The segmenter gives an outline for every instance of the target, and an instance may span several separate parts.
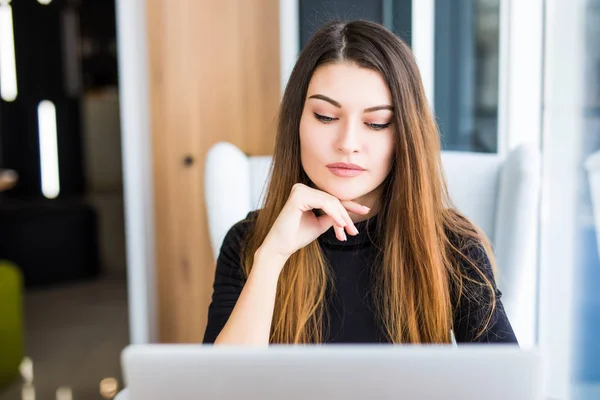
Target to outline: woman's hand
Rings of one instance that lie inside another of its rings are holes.
[[[287,201],[268,234],[259,250],[265,254],[280,256],[287,260],[293,253],[309,244],[333,226],[337,237],[341,241],[347,240],[346,233],[354,236],[359,234],[348,212],[364,215],[369,214],[369,208],[352,201],[341,201],[328,193],[300,184],[295,184]],[[319,217],[312,211],[316,209],[320,210],[324,213]]]
[[[295,184],[287,201],[260,247],[255,254],[251,271],[227,322],[215,340],[215,344],[268,345],[276,298],[279,275],[289,257],[298,250],[307,245],[333,226],[338,239],[346,241],[346,233],[353,235],[358,234],[348,212],[366,215],[371,210],[352,201],[342,201],[322,191],[300,184]],[[321,210],[320,216],[315,216],[314,209]]]

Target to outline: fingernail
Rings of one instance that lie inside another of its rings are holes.
[[[347,241],[347,237],[344,231],[343,233],[343,241]]]
[[[358,229],[354,226],[353,225],[353,230],[356,235],[360,234],[359,233]]]

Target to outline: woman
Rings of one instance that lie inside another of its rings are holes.
[[[300,55],[283,95],[270,183],[263,208],[235,225],[226,236],[217,263],[213,297],[204,342],[219,344],[267,345],[271,343],[450,343],[452,329],[458,342],[517,342],[505,313],[495,284],[486,237],[451,206],[441,168],[439,134],[425,96],[418,68],[408,46],[384,27],[366,21],[332,22],[315,34]]]

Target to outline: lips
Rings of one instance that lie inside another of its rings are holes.
[[[337,162],[339,163],[328,164],[327,166],[328,168],[345,169],[361,171],[362,171],[366,170],[358,165],[349,163]]]
[[[354,164],[344,163],[334,163],[332,164],[328,164],[327,167],[333,174],[339,177],[345,178],[349,178],[357,176],[366,170],[359,166]]]

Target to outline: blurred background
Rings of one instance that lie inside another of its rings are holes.
[[[437,118],[444,150],[471,153],[504,159],[521,146],[528,146],[540,154],[539,211],[535,211],[530,281],[525,287],[532,312],[521,325],[523,347],[539,347],[547,363],[546,394],[549,399],[600,399],[600,261],[596,233],[600,226],[600,141],[600,0],[168,0],[0,0],[0,399],[111,399],[123,385],[119,354],[128,343],[169,342],[199,342],[203,335],[214,270],[204,192],[204,156],[216,142],[229,141],[250,156],[270,154],[274,143],[276,114],[281,95],[298,53],[316,30],[331,19],[367,19],[387,26],[412,47],[420,67],[426,91]]]

